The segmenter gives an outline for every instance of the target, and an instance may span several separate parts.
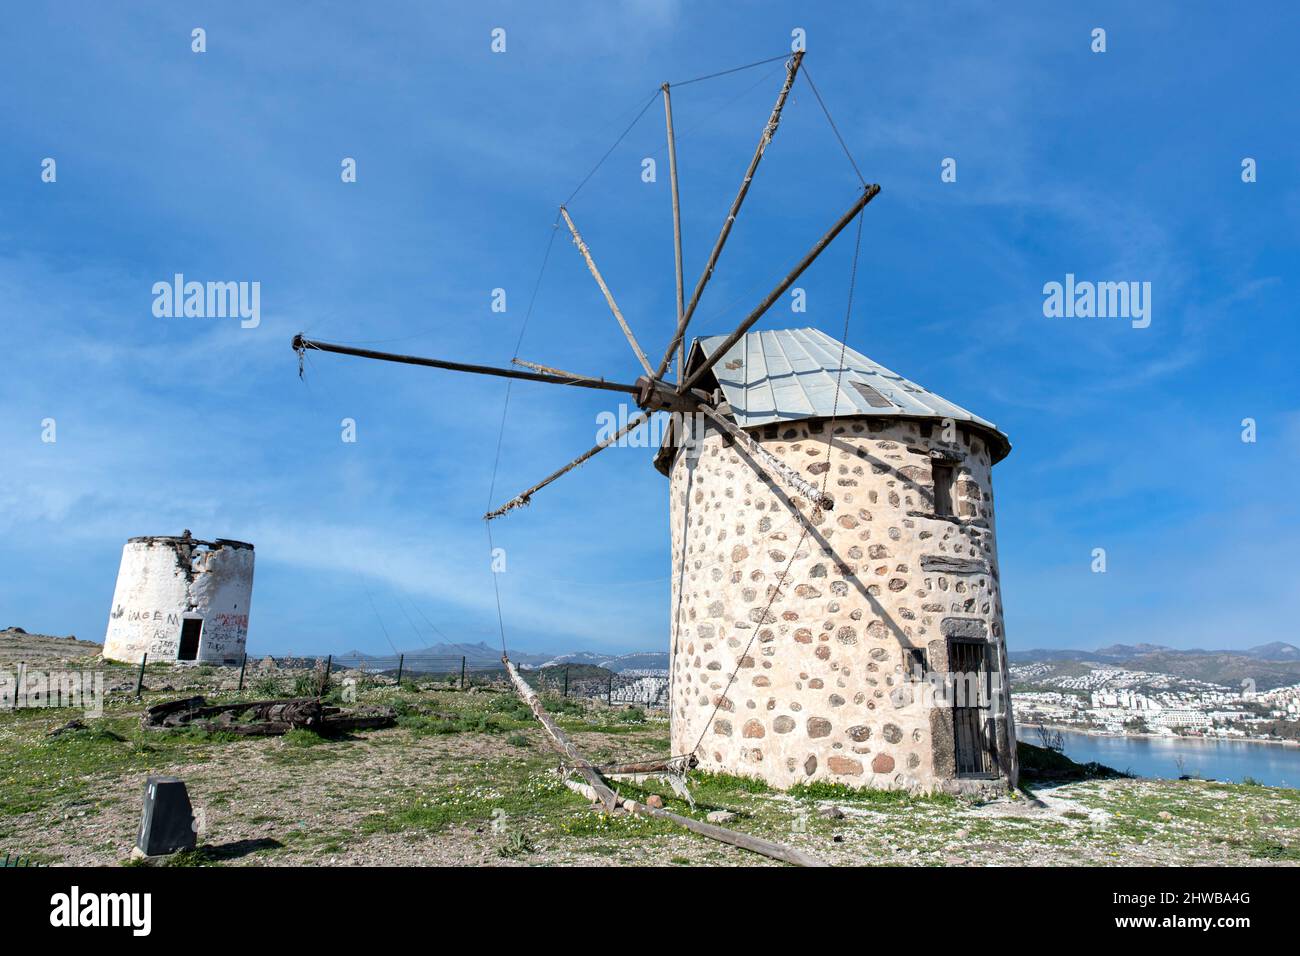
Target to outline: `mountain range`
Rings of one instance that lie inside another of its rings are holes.
[[[1178,649],[1162,645],[1143,643],[1132,645],[1115,644],[1091,651],[1068,649],[1034,649],[1009,652],[1009,659],[1014,662],[1025,663],[1048,661],[1096,661],[1102,663],[1125,664],[1147,656],[1164,654],[1193,657],[1220,656],[1233,656],[1250,658],[1259,661],[1282,662],[1300,662],[1300,648],[1288,643],[1277,641],[1242,650],[1232,650]]]
[[[1055,668],[1087,669],[1100,665],[1118,666],[1129,670],[1163,674],[1235,688],[1249,680],[1260,691],[1300,683],[1300,648],[1286,642],[1272,642],[1241,650],[1177,649],[1155,644],[1113,645],[1092,651],[1045,649],[1009,652],[1009,659],[1014,664],[1048,664]]]
[[[1033,649],[1009,652],[1011,663],[1067,663],[1121,666],[1131,669],[1170,674],[1233,686],[1250,677],[1262,688],[1300,682],[1300,647],[1279,640],[1242,650],[1179,649],[1151,643],[1109,645],[1093,650],[1067,649]],[[600,667],[618,673],[629,671],[667,671],[668,653],[647,651],[613,655],[580,650],[564,654],[511,651],[510,658],[522,667],[534,668],[572,664]],[[439,643],[406,652],[408,669],[419,670],[419,657],[465,658],[469,667],[499,666],[500,650],[484,642],[474,643]],[[389,655],[370,655],[355,651],[343,657],[370,659]]]
[[[603,654],[581,651],[564,654],[522,652],[510,650],[510,659],[522,667],[535,668],[573,664],[601,667],[616,673],[632,670],[668,670],[668,654],[664,652],[638,652],[619,655]],[[500,666],[501,651],[483,642],[473,643],[439,643],[403,652],[409,660],[408,669],[419,670],[419,657],[453,658],[464,657],[469,667]],[[338,657],[345,659],[370,659],[389,658],[391,655],[373,655],[354,650]]]

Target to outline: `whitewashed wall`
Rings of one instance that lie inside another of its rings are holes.
[[[216,662],[238,660],[244,654],[251,606],[254,554],[252,546],[217,543],[209,550],[200,542],[177,537],[132,538],[124,547],[106,633],[104,655],[108,659],[137,663],[146,652],[151,661],[176,660],[184,617],[200,616],[204,623],[196,660]]]

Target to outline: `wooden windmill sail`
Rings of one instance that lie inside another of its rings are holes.
[[[654,412],[698,413],[749,450],[750,456],[789,490],[823,511],[833,509],[834,499],[765,450],[731,420],[725,401],[699,387],[716,362],[741,339],[881,190],[877,184],[866,185],[843,215],[832,225],[709,356],[687,369],[681,352],[689,324],[715,270],[763,158],[778,129],[786,102],[805,56],[800,50],[788,58],[783,84],[702,271],[688,300],[683,282],[680,206],[670,84],[662,84],[673,210],[677,319],[675,329],[658,363],[653,367],[598,267],[569,210],[563,204],[559,211],[578,249],[626,339],[643,373],[631,383],[578,374],[514,358],[515,368],[502,368],[368,350],[296,336],[291,343],[300,356],[311,350],[455,371],[629,394],[641,410],[623,428],[484,516],[489,521],[530,502],[533,495],[645,423]],[[676,377],[669,376],[675,353],[678,357]]]

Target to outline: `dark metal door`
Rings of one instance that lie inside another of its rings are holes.
[[[950,670],[955,675],[957,686],[953,704],[956,769],[958,776],[992,776],[997,774],[996,729],[990,710],[988,645],[985,641],[952,640],[949,649]]]

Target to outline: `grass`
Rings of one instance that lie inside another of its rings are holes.
[[[399,715],[397,727],[328,738],[301,729],[273,739],[196,731],[142,731],[139,701],[111,699],[102,718],[86,719],[87,729],[48,738],[45,733],[70,715],[36,710],[0,713],[0,842],[13,851],[59,863],[68,847],[100,848],[103,862],[120,861],[131,842],[145,773],[181,772],[216,828],[204,837],[213,843],[171,860],[173,865],[207,866],[258,862],[266,848],[237,854],[224,847],[252,837],[277,838],[276,859],[295,862],[357,861],[359,853],[450,854],[450,862],[587,862],[660,865],[743,864],[759,860],[702,839],[659,819],[599,812],[561,783],[554,771],[558,761],[527,706],[510,692],[460,692],[420,682],[360,679],[356,703],[393,706]],[[1029,776],[1073,781],[1051,791],[1073,808],[1023,812],[1012,803],[987,807],[947,795],[922,796],[816,781],[779,792],[753,776],[697,772],[689,776],[694,809],[661,778],[616,787],[637,801],[656,793],[671,811],[698,819],[719,808],[737,814],[730,827],[825,854],[834,862],[944,865],[954,858],[978,863],[1300,863],[1300,791],[1243,784],[1122,779],[1109,769],[1075,764],[1058,754],[1025,745],[1020,756]],[[663,717],[636,707],[611,707],[548,694],[544,703],[593,763],[621,762],[669,753],[668,726]],[[242,696],[212,690],[146,694],[144,705],[202,691],[211,701],[266,698],[256,681]],[[821,802],[842,807],[844,818],[830,820],[815,812]]]
[[[1254,840],[1249,846],[1249,854],[1252,858],[1273,861],[1300,861],[1300,846],[1283,844],[1264,840]]]
[[[1017,752],[1022,782],[1033,783],[1076,780],[1109,779],[1131,776],[1096,762],[1079,764],[1060,752],[1018,741]]]
[[[512,858],[536,852],[536,847],[526,833],[517,831],[510,834],[503,845],[496,851],[501,858]]]
[[[790,795],[803,800],[836,802],[877,807],[903,807],[919,804],[928,804],[937,806],[956,807],[959,802],[956,797],[948,794],[912,794],[904,790],[862,789],[853,788],[843,784],[820,781],[814,781],[809,783],[799,783],[790,789]]]

